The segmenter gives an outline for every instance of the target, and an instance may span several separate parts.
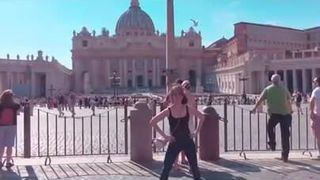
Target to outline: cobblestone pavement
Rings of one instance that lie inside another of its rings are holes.
[[[138,164],[125,159],[111,163],[104,162],[105,158],[102,157],[94,161],[77,161],[77,158],[72,160],[67,158],[61,158],[61,160],[53,160],[53,164],[46,166],[40,164],[30,165],[22,165],[30,163],[22,160],[17,160],[16,164],[19,164],[13,167],[11,172],[4,168],[0,171],[0,180],[16,180],[20,179],[37,180],[48,180],[59,179],[76,180],[80,179],[89,180],[101,180],[105,179],[110,180],[131,180],[135,179],[142,180],[153,180],[158,179],[162,165],[162,157],[158,157],[153,163],[145,164]],[[320,160],[305,158],[301,158],[297,159],[293,158],[287,163],[285,163],[280,160],[274,158],[250,160],[221,158],[218,162],[208,162],[200,161],[199,165],[203,178],[210,180],[214,179],[223,180],[230,180],[237,179],[242,180],[246,179],[250,180],[261,179],[284,179],[297,180],[312,179],[317,180],[320,176]],[[179,170],[174,170],[171,172],[170,179],[184,179],[188,180],[192,178],[187,167],[184,167]],[[32,159],[28,161],[36,162],[37,161]],[[24,162],[20,166],[19,162]]]

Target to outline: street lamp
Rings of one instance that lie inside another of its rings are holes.
[[[244,104],[246,104],[247,98],[246,99],[246,94],[245,81],[249,80],[248,79],[247,77],[241,77],[240,73],[239,76],[239,81],[242,81],[243,82],[243,86],[242,97]]]
[[[113,86],[114,92],[114,97],[113,95],[114,99],[117,95],[118,97],[118,92],[117,92],[120,81],[120,77],[118,75],[117,77],[117,72],[115,71],[113,71],[112,77],[110,77],[112,88]]]

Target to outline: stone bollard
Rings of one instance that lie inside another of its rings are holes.
[[[31,132],[30,115],[30,104],[28,103],[27,102],[24,106],[24,158],[30,158],[31,156]]]
[[[152,137],[152,129],[149,123],[152,117],[152,110],[149,109],[147,104],[143,102],[138,101],[134,106],[135,110],[131,110],[130,113],[130,130],[131,134],[130,139],[130,145],[131,149],[130,154],[130,158],[132,161],[140,163],[150,162],[153,160],[152,157],[152,143],[151,145]]]
[[[213,161],[218,160],[220,156],[219,147],[219,121],[221,118],[213,107],[209,106],[206,106],[203,110],[203,111],[206,115],[205,116],[205,120],[200,131],[200,144],[199,142],[200,148],[199,146],[200,159],[206,161]]]

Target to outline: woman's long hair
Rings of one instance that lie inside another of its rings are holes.
[[[169,97],[174,94],[180,94],[183,98],[182,97],[182,102],[180,103],[185,104],[187,104],[188,101],[183,89],[184,88],[180,85],[175,84],[169,91],[166,97],[166,101],[169,101]]]
[[[1,93],[0,98],[0,103],[3,104],[10,104],[14,102],[13,97],[13,93],[11,89],[6,89],[8,90],[5,90]]]

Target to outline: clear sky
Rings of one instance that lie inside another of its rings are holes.
[[[54,56],[63,64],[70,68],[71,66],[71,40],[73,30],[80,31],[84,25],[91,31],[95,29],[98,35],[103,27],[106,27],[113,35],[116,23],[121,14],[127,10],[131,0],[0,0],[0,57],[5,58],[8,52],[13,58],[18,54],[24,58],[29,54],[35,54],[40,49],[44,51],[44,55]],[[203,44],[208,45],[223,36],[230,38],[233,34],[233,24],[237,22],[244,21],[256,23],[270,24],[302,29],[310,28],[316,26],[320,26],[320,0],[175,0],[175,11],[176,35],[180,35],[182,29],[187,30],[192,24],[190,19],[194,19],[199,21],[198,30],[202,31]],[[166,0],[140,0],[140,5],[152,18],[156,28],[161,32],[165,32],[165,23],[166,19],[165,14]]]

